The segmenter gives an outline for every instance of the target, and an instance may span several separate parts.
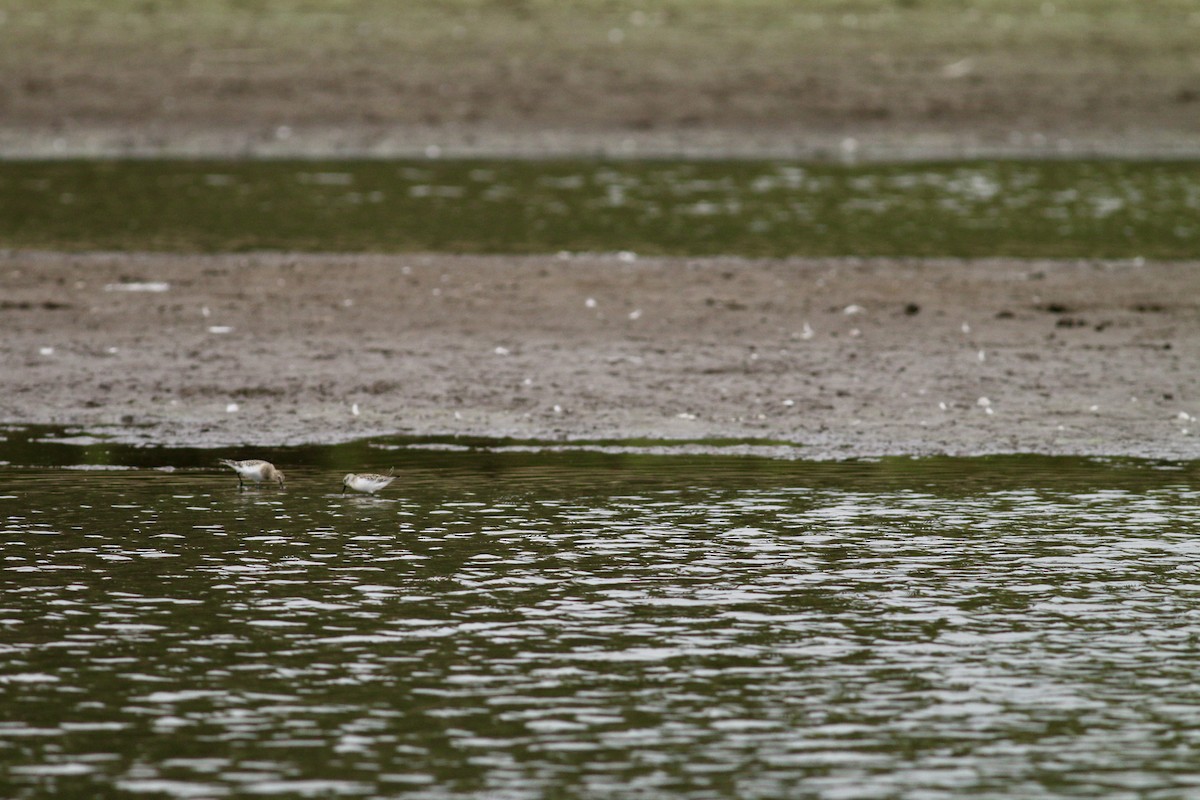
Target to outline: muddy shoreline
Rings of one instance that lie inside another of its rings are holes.
[[[1136,136],[1118,132],[1065,130],[1028,136],[993,130],[868,130],[816,131],[809,129],[766,128],[754,130],[718,129],[691,131],[585,131],[573,129],[509,129],[484,127],[360,126],[263,127],[236,125],[215,127],[75,125],[55,130],[0,125],[0,158],[7,160],[115,159],[403,159],[422,158],[479,159],[682,158],[702,160],[793,160],[853,163],[996,159],[1114,158],[1135,160],[1192,159],[1200,158],[1200,138],[1175,131],[1140,131]]]
[[[1200,16],[1186,4],[1118,4],[1073,0],[1034,4],[1009,0],[985,4],[721,2],[717,0],[667,4],[505,2],[387,3],[353,0],[342,3],[162,4],[124,1],[97,5],[61,0],[12,0],[0,19],[0,158],[125,157],[408,157],[435,153],[447,157],[689,157],[878,159],[1032,157],[1195,157],[1200,150],[1194,40]]]
[[[716,439],[767,440],[791,445],[757,450],[763,454],[816,458],[935,454],[1042,453],[1186,459],[1200,457],[1200,381],[1193,367],[1200,347],[1200,264],[1056,261],[640,259],[631,255],[502,256],[261,254],[218,256],[10,252],[0,256],[0,361],[0,422],[76,426],[147,444],[217,447],[333,442],[384,434],[502,437],[550,442],[645,439],[702,442]]]

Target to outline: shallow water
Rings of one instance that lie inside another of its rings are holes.
[[[653,255],[1027,257],[1192,259],[1200,242],[1200,163],[1193,161],[1054,160],[851,165],[779,161],[598,160],[427,160],[105,161],[0,162],[0,246],[25,248],[189,251],[276,250],[513,253],[620,250]]]
[[[816,463],[745,458],[430,450],[395,440],[267,453],[288,472],[288,488],[238,491],[232,473],[211,465],[220,452],[108,448],[101,439],[9,433],[0,448],[0,605],[0,795],[7,797],[385,797],[452,798],[635,797],[1182,797],[1200,792],[1200,540],[1195,465],[1023,457]],[[370,470],[395,465],[399,479],[378,498],[338,495],[342,463],[353,458]]]

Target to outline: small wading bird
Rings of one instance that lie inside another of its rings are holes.
[[[256,483],[267,481],[277,482],[282,487],[284,483],[284,475],[269,462],[259,459],[242,460],[238,461],[227,459],[220,459],[220,463],[232,468],[238,474],[239,484],[239,490],[244,489],[246,480]]]
[[[394,467],[388,475],[372,474],[347,474],[342,481],[342,494],[345,494],[347,488],[369,494],[374,494],[389,485],[394,479]]]

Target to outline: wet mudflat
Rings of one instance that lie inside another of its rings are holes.
[[[1192,749],[1200,716],[1197,467],[1190,463],[1016,457],[807,463],[748,458],[430,448],[396,440],[265,454],[288,471],[288,488],[241,491],[208,451],[123,450],[77,437],[40,443],[10,436],[0,474],[0,619],[2,638],[0,758],[6,765],[5,796],[315,797],[769,797],[1178,795],[1195,787]],[[378,498],[339,495],[341,471],[351,461],[364,470],[397,466],[401,478]]]
[[[794,446],[804,458],[1013,452],[1195,459],[1197,439],[1200,272],[1194,262],[668,259],[573,255],[558,257],[273,254],[219,255],[13,253],[0,269],[0,360],[15,367],[0,371],[0,422],[81,426],[147,445],[208,446],[331,443],[390,433],[552,440],[770,440]]]
[[[455,0],[419,5],[356,0],[318,6],[296,0],[265,4],[149,5],[142,0],[110,0],[101,7],[69,0],[8,0],[3,27],[0,148],[15,154],[298,156],[362,153],[390,156],[427,152],[494,154],[841,154],[860,144],[862,153],[915,153],[927,159],[975,151],[1070,155],[1094,152],[1139,155],[1196,152],[1194,38],[1200,19],[1191,0],[1160,0],[1152,6],[1113,0],[1057,0],[1051,5],[1018,0],[942,3],[841,0],[799,6],[780,0],[698,0],[650,5],[588,0],[566,6],[541,0],[517,3]]]

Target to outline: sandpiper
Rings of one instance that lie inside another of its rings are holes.
[[[363,493],[373,494],[388,486],[394,479],[394,467],[388,475],[374,474],[347,474],[342,481],[343,485],[342,494],[349,488]]]
[[[259,459],[240,460],[220,459],[220,463],[232,468],[237,473],[239,481],[239,489],[243,489],[247,480],[257,483],[267,481],[275,481],[282,487],[284,483],[284,474],[269,462]]]

